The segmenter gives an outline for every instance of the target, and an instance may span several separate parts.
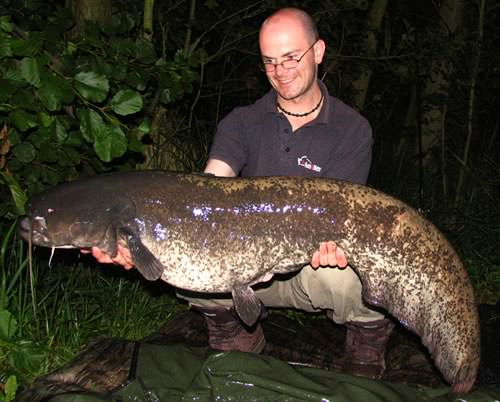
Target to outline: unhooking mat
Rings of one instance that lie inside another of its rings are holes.
[[[500,391],[492,389],[484,389],[476,390],[469,394],[455,396],[448,394],[449,388],[420,388],[351,376],[332,371],[306,367],[295,366],[268,356],[236,352],[219,352],[204,348],[190,347],[182,345],[159,345],[143,343],[138,347],[136,357],[133,361],[128,380],[122,385],[107,395],[98,395],[87,393],[69,393],[52,397],[49,402],[127,402],[138,401],[143,402],[198,401],[324,401],[347,402],[366,401],[375,402],[461,401],[465,402],[500,401]]]

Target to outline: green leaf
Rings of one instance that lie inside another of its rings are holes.
[[[25,132],[32,128],[37,127],[38,123],[36,115],[27,112],[23,110],[17,110],[9,114],[9,117],[14,126],[21,132]]]
[[[128,149],[131,151],[141,153],[144,151],[144,143],[141,142],[137,135],[131,135],[129,139]],[[138,131],[135,132],[138,133]]]
[[[53,186],[61,182],[64,171],[62,170],[55,170],[52,168],[41,168],[40,171],[40,176],[42,181],[50,186]]]
[[[13,80],[7,79],[0,79],[0,102],[9,102],[10,97],[15,93],[19,86],[19,82]]]
[[[2,37],[2,35],[0,35],[0,58],[2,58],[11,57],[13,54],[11,45],[12,39],[7,37]]]
[[[126,57],[133,57],[134,53],[134,47],[135,45],[133,40],[129,38],[124,38],[122,39],[118,38],[114,38],[114,40],[110,42],[110,46],[114,53],[118,56],[118,55]]]
[[[26,57],[31,57],[35,56],[39,54],[42,48],[43,44],[43,40],[40,32],[29,32],[26,39],[13,40],[11,43],[11,47],[14,55],[21,57],[28,56]]]
[[[22,141],[22,136],[20,132],[13,128],[9,130],[9,134],[8,134],[11,146],[14,146],[18,144]]]
[[[40,85],[40,66],[37,59],[32,57],[26,57],[21,60],[20,67],[22,77],[29,83],[34,86],[38,88]]]
[[[61,109],[63,103],[71,103],[74,98],[74,92],[69,83],[64,79],[53,73],[48,74],[44,74],[41,79],[40,89],[38,93],[40,100],[49,111],[57,111]]]
[[[48,143],[50,144],[52,141],[52,130],[50,126],[48,127],[40,127],[35,131],[33,135],[30,135],[29,139],[31,144],[37,149],[39,149],[43,144]],[[21,143],[23,141],[22,137],[21,139]]]
[[[108,130],[96,133],[94,145],[94,149],[101,160],[105,162],[110,162],[114,158],[122,156],[127,151],[127,138],[119,126],[108,126]]]
[[[31,163],[34,159],[36,155],[36,151],[32,144],[27,142],[23,142],[18,145],[14,147],[13,148],[13,152],[16,158],[23,163]]]
[[[90,67],[93,72],[97,74],[99,74],[106,77],[113,77],[113,79],[115,79],[114,74],[115,68],[114,64],[111,64],[107,59],[103,58],[95,58],[92,62]]]
[[[140,124],[137,129],[142,135],[148,134],[150,131],[150,124],[149,120],[144,119]]]
[[[65,127],[62,122],[58,119],[57,119],[52,127],[53,132],[55,137],[59,143],[63,142],[67,139],[68,135]]]
[[[141,110],[143,106],[143,102],[142,98],[138,92],[131,90],[119,90],[112,99],[110,105],[113,111],[120,115],[127,115],[135,113]]]
[[[47,353],[45,349],[31,341],[19,341],[17,344],[15,349],[10,352],[9,357],[10,364],[18,371],[24,373],[32,373],[38,371],[43,362],[47,358]]]
[[[7,65],[6,67],[7,67],[6,71],[4,71],[3,76],[2,78],[14,81],[19,87],[24,86],[25,86],[25,83],[22,77],[20,70],[18,66]]]
[[[73,146],[78,148],[82,146],[83,142],[82,137],[82,133],[80,132],[74,131],[70,131],[64,143],[67,145]]]
[[[25,214],[25,205],[27,198],[26,192],[22,189],[17,180],[14,179],[14,177],[1,171],[0,172],[0,179],[8,186],[12,196],[16,210],[17,215],[20,216]]]
[[[116,82],[124,81],[126,79],[128,72],[127,65],[118,64],[113,66],[111,74],[112,78],[113,76],[113,81]],[[126,86],[122,84],[121,84],[121,86]]]
[[[12,375],[11,374],[8,378],[4,388],[5,394],[5,400],[6,402],[13,401],[15,397],[17,389],[17,380],[16,376]]]
[[[10,20],[10,16],[6,15],[0,17],[0,30],[4,31],[5,32],[12,32],[13,28],[13,26]]]
[[[17,322],[13,315],[9,311],[4,309],[0,309],[0,339],[7,341],[11,341],[17,330]]]
[[[96,112],[90,108],[86,108],[79,111],[78,116],[80,119],[80,129],[83,136],[85,140],[89,142],[93,142],[97,136],[102,136],[101,134],[106,132],[107,128],[101,116]]]
[[[46,128],[51,126],[55,120],[55,117],[50,115],[42,111],[38,113],[38,120],[41,126],[41,127]]]
[[[34,112],[34,116],[40,109],[40,102],[33,96],[33,92],[31,89],[19,88],[13,95],[11,99],[11,103],[16,106],[19,110],[23,110],[29,113]]]
[[[87,72],[78,73],[74,78],[75,82],[75,87],[80,94],[87,100],[95,102],[102,102],[107,96],[109,89],[109,81],[104,75],[91,71]]]
[[[71,55],[77,52],[78,48],[78,46],[74,43],[68,40],[66,48],[64,52],[65,55]]]
[[[68,146],[64,146],[62,149],[58,150],[58,164],[61,166],[68,167],[75,166],[79,164],[81,160],[81,156],[79,151],[72,147]]]
[[[52,163],[57,161],[56,149],[53,144],[45,142],[41,144],[40,145],[38,155],[38,160],[45,162]]]
[[[146,73],[142,71],[132,71],[128,73],[126,79],[126,83],[130,86],[140,91],[144,91],[146,88],[150,78],[150,76]]]

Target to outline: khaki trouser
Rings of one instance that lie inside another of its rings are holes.
[[[361,283],[359,277],[349,266],[344,269],[326,267],[315,270],[308,264],[297,273],[284,275],[275,275],[272,281],[252,286],[257,296],[268,307],[296,308],[309,312],[315,312],[327,309],[329,318],[340,324],[350,321],[367,322],[383,319],[384,315],[365,306],[361,296]],[[214,295],[194,293],[178,290],[178,296],[186,300],[192,305],[211,308],[211,307],[232,306],[231,295],[216,295],[221,297],[214,298]]]

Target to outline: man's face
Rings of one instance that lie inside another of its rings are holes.
[[[268,62],[276,64],[288,59],[298,59],[303,56],[296,68],[287,69],[278,64],[272,72],[266,72],[268,79],[280,97],[286,100],[299,100],[303,95],[307,95],[315,83],[317,75],[317,66],[321,62],[324,51],[324,43],[320,40],[308,51],[308,50],[314,42],[305,32],[301,24],[296,20],[291,18],[282,17],[271,21],[261,29],[259,40],[262,58],[264,62]]]

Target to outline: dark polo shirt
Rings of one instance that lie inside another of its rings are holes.
[[[284,115],[276,111],[276,92],[272,89],[252,105],[236,108],[220,121],[210,153],[210,158],[225,161],[240,176],[300,176],[327,177],[361,183],[366,183],[371,161],[372,141],[372,131],[368,121],[357,112],[338,99],[329,95],[324,83],[318,82],[325,97],[320,113],[317,118],[293,132],[290,124]]]

